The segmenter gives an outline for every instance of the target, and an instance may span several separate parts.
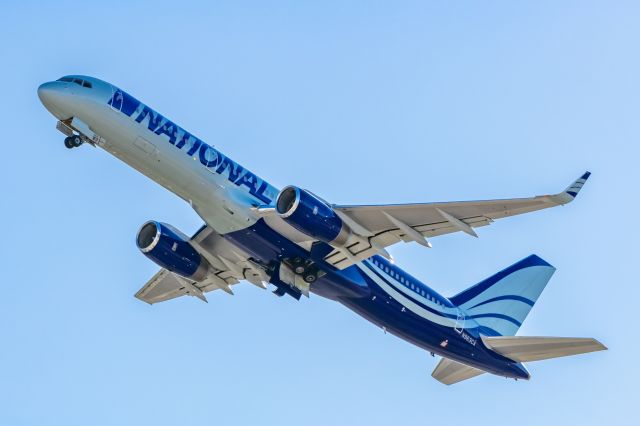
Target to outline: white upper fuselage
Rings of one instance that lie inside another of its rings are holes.
[[[203,220],[221,234],[245,228],[253,224],[258,218],[251,208],[269,204],[277,195],[278,190],[199,139],[124,92],[108,83],[92,77],[81,76],[69,76],[64,80],[72,80],[76,77],[77,81],[56,81],[45,83],[39,87],[38,94],[45,107],[61,121],[73,118],[81,120],[98,136],[96,144],[190,203]]]

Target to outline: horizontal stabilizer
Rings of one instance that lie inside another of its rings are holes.
[[[449,385],[468,379],[472,378],[484,373],[484,371],[446,358],[442,358],[432,373],[432,377],[444,384]]]
[[[544,337],[512,336],[499,336],[491,337],[483,336],[482,340],[488,348],[508,358],[518,362],[522,362],[535,361],[580,354],[608,349],[596,339],[590,338]]]

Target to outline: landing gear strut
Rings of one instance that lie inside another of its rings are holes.
[[[81,137],[77,135],[71,135],[73,136],[66,137],[64,140],[64,144],[66,148],[70,149],[81,146],[83,143],[83,141]]]

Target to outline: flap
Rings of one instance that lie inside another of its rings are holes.
[[[172,273],[165,269],[160,269],[135,295],[135,297],[148,303],[153,304],[175,298],[189,293],[189,291],[183,283]]]

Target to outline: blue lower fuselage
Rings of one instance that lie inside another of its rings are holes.
[[[482,342],[479,333],[492,334],[490,330],[482,329],[470,318],[453,313],[459,310],[446,299],[379,255],[360,263],[342,270],[326,267],[327,274],[318,279],[311,287],[311,292],[340,303],[384,330],[428,351],[496,374],[514,378],[529,378],[528,373],[522,366],[487,349]],[[291,257],[309,258],[310,253],[271,229],[262,219],[250,227],[224,235],[225,238],[260,262],[267,264]],[[428,312],[435,318],[454,323],[459,320],[453,327],[432,321],[413,311]],[[412,304],[412,309],[407,308],[406,304]]]

